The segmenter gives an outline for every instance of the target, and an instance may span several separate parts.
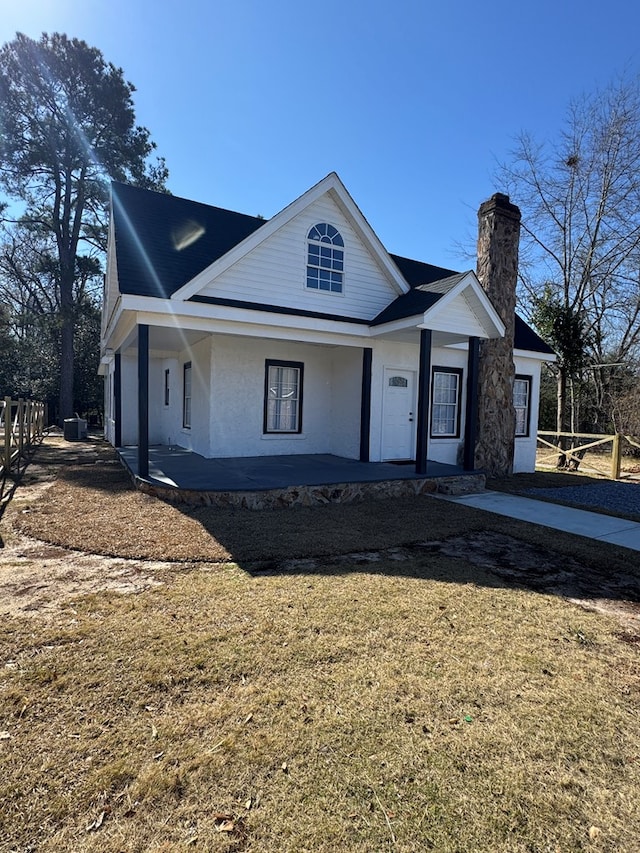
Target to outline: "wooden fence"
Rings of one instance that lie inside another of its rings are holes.
[[[42,437],[45,426],[46,405],[41,402],[20,399],[14,400],[10,397],[5,397],[0,403],[0,476],[4,477],[14,468],[19,468],[20,462],[26,455],[35,442]]]
[[[542,448],[548,451],[537,458],[537,463],[551,467],[558,467],[559,460],[564,460],[564,467],[578,469],[595,473],[601,476],[607,476],[601,467],[596,467],[584,461],[584,457],[587,451],[599,448],[598,452],[602,452],[607,444],[611,444],[611,463],[608,476],[617,481],[620,477],[623,442],[626,442],[633,447],[640,449],[640,444],[636,438],[620,434],[609,435],[546,431],[538,431],[537,436],[538,448]]]

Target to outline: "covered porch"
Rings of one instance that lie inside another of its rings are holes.
[[[231,307],[206,303],[211,316],[201,317],[196,302],[180,307],[185,314],[132,311],[104,358],[107,378],[108,439],[123,450],[129,468],[141,481],[159,488],[207,491],[213,474],[216,491],[230,491],[324,487],[341,483],[413,482],[474,472],[478,399],[479,340],[502,335],[504,328],[472,272],[431,284],[428,291],[415,287],[370,321],[295,313],[295,326],[284,310],[254,304]],[[269,421],[271,400],[286,400],[270,371],[280,369],[291,372],[292,422],[283,425]],[[434,397],[432,377],[449,380]],[[189,472],[205,478],[204,484],[194,484]],[[281,482],[288,466],[295,479]],[[255,480],[247,471],[259,471]]]
[[[271,456],[220,458],[206,458],[185,448],[153,445],[148,448],[148,473],[140,473],[138,446],[118,447],[119,456],[141,490],[172,502],[257,509],[303,505],[318,505],[335,502],[349,503],[358,500],[435,493],[460,494],[483,490],[485,479],[481,472],[469,472],[460,467],[428,460],[426,473],[417,473],[415,464],[397,464],[389,462],[363,462],[327,454],[299,454]]]

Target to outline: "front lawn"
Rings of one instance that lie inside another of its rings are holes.
[[[81,851],[358,851],[606,851],[637,851],[640,828],[637,794],[640,781],[639,639],[623,633],[619,624],[553,597],[507,587],[463,560],[427,552],[408,561],[342,563],[282,574],[249,573],[232,564],[164,573],[165,585],[138,595],[98,594],[67,605],[55,621],[6,619],[0,629],[0,850]]]

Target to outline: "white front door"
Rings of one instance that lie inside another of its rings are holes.
[[[409,460],[415,458],[415,372],[390,368],[385,368],[384,373],[382,447],[382,460]]]

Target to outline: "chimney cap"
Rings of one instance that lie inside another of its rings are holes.
[[[481,204],[478,213],[479,217],[484,216],[491,212],[498,211],[503,215],[506,215],[519,221],[521,218],[521,214],[520,210],[515,204],[511,203],[508,195],[503,193],[498,192],[493,194],[490,198]]]

